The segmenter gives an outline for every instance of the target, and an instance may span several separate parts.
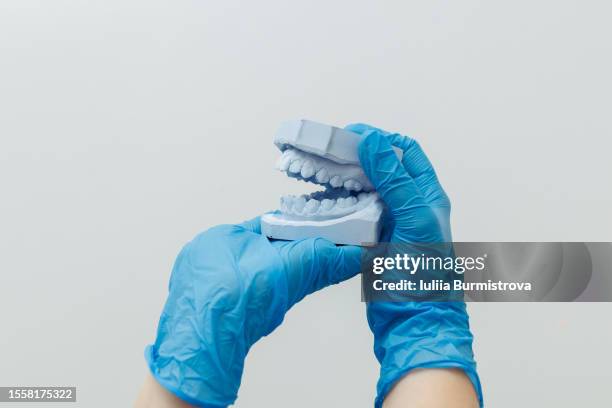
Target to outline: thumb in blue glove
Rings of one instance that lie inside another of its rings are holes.
[[[346,280],[359,272],[361,248],[352,246],[337,246],[329,241],[319,238],[294,241],[273,241],[261,236],[259,217],[238,225],[221,225],[202,233],[184,247],[176,260],[170,281],[168,298],[160,319],[155,343],[146,349],[145,355],[153,376],[160,384],[180,398],[194,405],[204,407],[225,407],[235,401],[240,384],[245,358],[250,348],[256,341],[272,332],[283,321],[286,311],[307,295],[325,287]]]

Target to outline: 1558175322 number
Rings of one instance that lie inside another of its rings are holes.
[[[50,402],[54,401],[71,402],[76,402],[76,387],[0,387],[0,402],[22,401],[37,402]]]

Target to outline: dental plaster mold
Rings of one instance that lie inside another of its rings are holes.
[[[377,244],[380,231],[380,220],[383,209],[381,201],[359,164],[358,149],[362,136],[343,129],[307,120],[296,120],[282,123],[273,141],[282,153],[275,166],[290,177],[323,186],[324,190],[307,195],[295,196],[289,195],[281,197],[279,211],[262,216],[261,223],[262,233],[271,238],[289,240],[316,237],[325,238],[337,244],[345,244],[366,246]]]

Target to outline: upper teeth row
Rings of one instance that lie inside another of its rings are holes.
[[[287,172],[289,174],[300,175],[305,179],[311,179],[319,184],[328,184],[335,188],[343,187],[348,190],[357,191],[372,191],[373,187],[365,175],[361,167],[356,165],[339,164],[312,154],[289,148],[284,151],[278,160],[276,166],[279,170]]]

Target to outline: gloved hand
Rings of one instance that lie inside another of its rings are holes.
[[[482,407],[482,395],[472,351],[472,338],[464,302],[372,302],[367,305],[367,319],[374,336],[374,352],[381,365],[380,376],[377,386],[376,408],[381,407],[385,397],[395,383],[411,370],[417,368],[456,368],[463,369],[472,382]],[[398,134],[392,134],[365,124],[348,125],[347,129],[365,136],[359,147],[359,158],[366,174],[387,206],[389,214],[383,227],[383,242],[402,243],[451,242],[450,221],[450,202],[439,182],[430,162],[416,141]],[[402,150],[403,155],[401,163],[393,151],[392,145]]]
[[[225,407],[235,401],[240,383],[245,358],[250,348],[256,341],[272,332],[282,321],[287,311],[305,296],[322,288],[346,280],[359,272],[361,248],[352,246],[338,247],[324,239],[308,239],[290,242],[269,240],[261,235],[259,218],[237,225],[220,225],[200,234],[183,248],[175,263],[169,285],[169,295],[160,319],[155,343],[146,349],[145,355],[153,376],[164,387],[182,399],[196,406],[209,407]]]

